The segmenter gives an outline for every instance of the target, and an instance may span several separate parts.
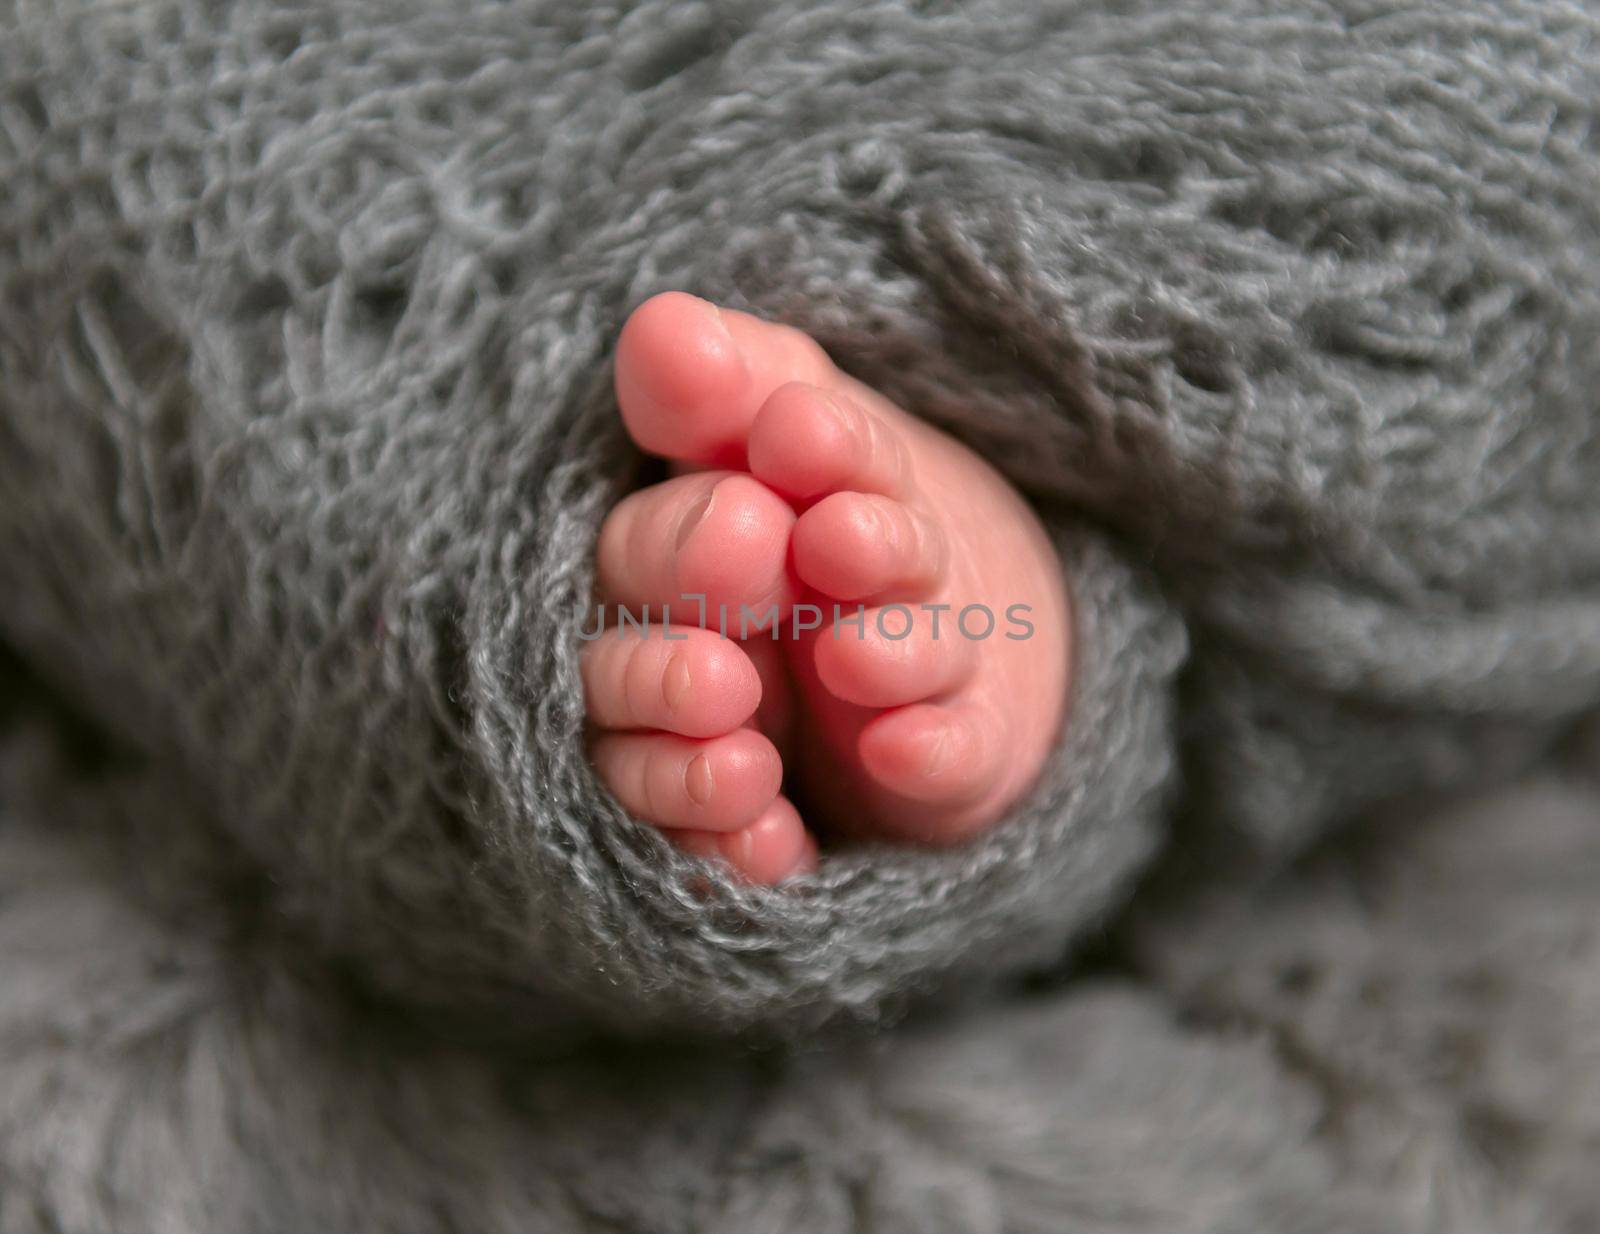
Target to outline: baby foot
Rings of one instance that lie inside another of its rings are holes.
[[[630,317],[619,342],[616,383],[623,420],[641,448],[697,470],[630,496],[610,516],[601,534],[599,565],[601,600],[633,608],[670,605],[692,624],[700,615],[680,597],[704,594],[707,629],[601,639],[585,648],[585,683],[598,736],[592,755],[607,784],[634,815],[668,828],[694,851],[720,854],[753,881],[774,882],[812,864],[815,850],[793,806],[779,794],[783,757],[812,817],[825,824],[930,843],[955,841],[997,820],[1035,781],[1061,722],[1068,681],[1068,607],[1061,567],[1037,518],[1010,486],[973,453],[837,370],[804,333],[670,292],[646,303]],[[741,607],[780,615],[777,642],[762,633],[737,642],[715,632],[721,612],[736,626]]]
[[[773,392],[751,426],[748,449],[751,472],[802,510],[791,536],[792,570],[828,619],[795,641],[790,660],[800,699],[795,772],[806,796],[833,824],[926,843],[956,842],[993,823],[1034,784],[1061,725],[1069,675],[1069,608],[1061,563],[1035,513],[1012,487],[972,451],[837,371],[824,381],[790,383]]]

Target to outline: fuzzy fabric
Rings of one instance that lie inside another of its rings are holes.
[[[1330,828],[1403,793],[1497,783],[1534,765],[1600,703],[1600,19],[1583,3],[1247,3],[595,3],[11,4],[0,45],[0,615],[14,695],[0,787],[0,1231],[209,1230],[1586,1230],[1598,1217],[1582,1165],[1598,1134],[1582,1059],[1596,1049],[1594,797],[1556,778],[1428,820],[1392,810],[1333,856],[1303,856]],[[799,887],[738,888],[624,817],[584,762],[576,655],[598,521],[641,472],[610,401],[610,348],[629,308],[674,286],[805,327],[850,371],[978,448],[1040,505],[1075,598],[1077,678],[1065,735],[1037,792],[998,828],[960,852],[839,848]],[[1103,976],[1036,980],[1089,938],[1101,941]]]

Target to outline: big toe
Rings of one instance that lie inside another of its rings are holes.
[[[764,400],[780,385],[794,381],[830,383],[838,373],[820,347],[805,333],[679,292],[666,292],[653,297],[631,313],[619,337],[615,367],[615,389],[620,411],[631,437],[647,452],[678,461],[718,467],[744,468],[749,429]]]

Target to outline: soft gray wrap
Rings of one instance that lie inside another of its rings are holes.
[[[1330,825],[1401,791],[1491,779],[1528,765],[1600,699],[1600,168],[1600,19],[1582,3],[1216,3],[594,3],[12,4],[0,52],[0,633],[31,682],[8,748],[0,898],[0,1034],[0,1229],[429,1228],[577,1228],[553,1200],[544,1226],[493,1189],[512,1159],[546,1157],[536,1127],[586,1108],[596,1137],[679,1127],[670,1169],[640,1147],[638,1211],[605,1212],[609,1184],[557,1163],[582,1212],[625,1228],[787,1229],[799,1216],[744,1211],[713,1168],[725,1136],[785,1137],[751,1110],[778,1063],[701,1074],[727,1108],[688,1137],[695,1094],[624,1097],[610,1126],[581,1077],[533,1079],[529,1107],[491,1095],[498,1051],[581,1025],[799,1034],[828,1022],[879,1021],[921,992],[969,993],[1052,963],[1123,901],[1178,819],[1214,869],[1269,878]],[[814,880],[777,892],[728,886],[619,813],[585,765],[575,653],[599,519],[638,473],[610,400],[610,350],[628,308],[674,286],[808,328],[848,370],[973,444],[1036,500],[1056,533],[1075,601],[1077,674],[1067,732],[1037,793],[969,849],[830,852]],[[907,1168],[862,1228],[1060,1229],[1062,1197],[927,1200],[964,1176],[883,1147]],[[1260,1115],[1235,1164],[1240,1206],[1200,1214],[1224,1230],[1275,1211],[1250,1154],[1281,1152],[1284,1187],[1315,1196],[1332,1167],[1277,1145],[1292,1096],[1241,1057],[1212,1075]],[[1069,991],[1037,1014],[1169,1062],[1123,1069],[1182,1104],[1184,1064],[1150,993]],[[1151,986],[1174,991],[1241,945],[1230,916],[1147,928],[1131,949]],[[1007,1057],[1043,1138],[995,1170],[1067,1168],[1072,1086],[1047,1110],[1045,1029]],[[213,1023],[160,1103],[194,1103],[118,1157],[142,1118],[143,1040],[188,1040],[193,1015]],[[355,1113],[325,1167],[262,1149],[328,1117],[308,1094],[350,1086]],[[215,1118],[204,1185],[158,1211],[149,1170]],[[481,1044],[445,1058],[379,1024],[400,1006]],[[426,1165],[383,1138],[415,1118],[460,1130]],[[37,715],[67,709],[98,754],[92,768],[59,754]],[[872,1053],[822,1060],[815,1093],[846,1093]],[[977,1011],[960,1033],[1004,1051],[1020,1029]],[[1128,1111],[1178,1143],[1190,1111]],[[849,1158],[850,1132],[794,1132]],[[374,1199],[371,1180],[394,1170],[417,1186]],[[981,1174],[982,1140],[939,1150]],[[73,930],[116,974],[70,959]],[[953,1084],[965,1045],[933,1040]],[[411,1097],[384,1090],[384,1068],[408,1069]],[[1580,843],[1555,807],[1551,845]]]

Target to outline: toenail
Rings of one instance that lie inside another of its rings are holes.
[[[728,325],[720,307],[712,302],[707,301],[717,330],[726,346],[727,351],[741,373],[748,375],[748,367],[744,356]]]
[[[690,761],[685,773],[685,786],[688,796],[696,805],[705,805],[710,801],[714,787],[711,767],[706,755],[698,754]]]
[[[925,758],[923,772],[925,777],[932,778],[942,774],[953,766],[957,752],[957,743],[953,740],[948,727],[940,729],[930,745]]]
[[[819,387],[813,387],[814,393],[819,406],[842,434],[849,434],[852,426],[845,408],[834,396]]]
[[[749,870],[754,844],[754,824],[724,837],[723,843],[723,856],[741,872]]]
[[[678,528],[675,543],[676,547],[681,549],[710,510],[714,501],[715,493],[714,487],[691,506],[686,512]]]
[[[663,675],[663,694],[667,705],[670,710],[676,711],[690,692],[691,681],[688,659],[683,653],[675,653],[670,658]]]

